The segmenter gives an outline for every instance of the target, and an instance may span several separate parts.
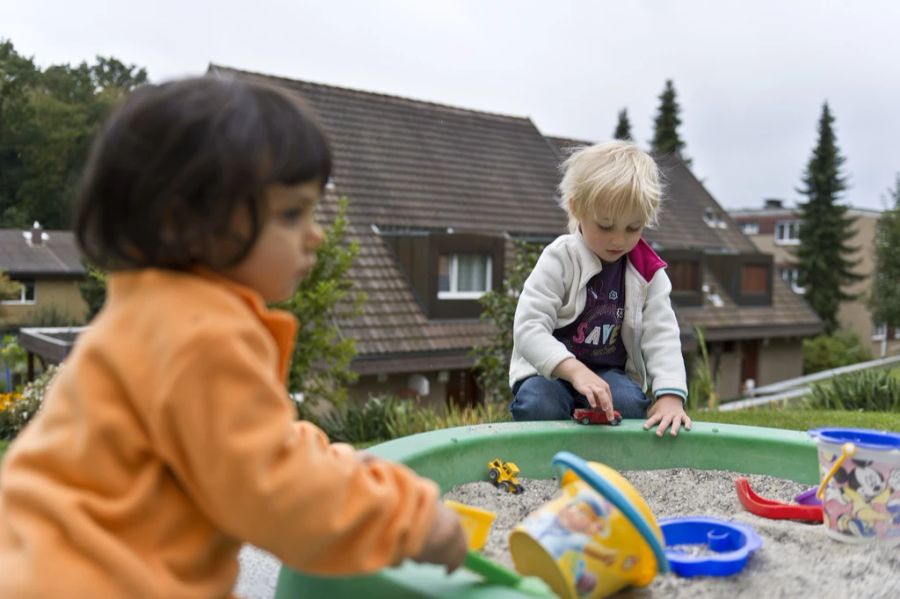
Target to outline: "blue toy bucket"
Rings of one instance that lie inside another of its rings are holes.
[[[900,545],[900,434],[873,430],[834,428],[821,428],[808,431],[817,443],[821,484],[816,495],[822,500],[825,531],[831,537],[845,542],[858,543],[880,542],[889,545]]]

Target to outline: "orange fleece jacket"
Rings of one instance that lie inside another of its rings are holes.
[[[420,551],[435,514],[438,487],[405,467],[379,460],[363,464],[348,445],[330,444],[323,432],[309,423],[297,421],[285,384],[297,323],[288,313],[267,309],[256,293],[216,277],[151,269],[110,275],[107,303],[88,331],[83,333],[49,391],[42,411],[11,446],[0,473],[0,598],[61,597],[229,597],[238,573],[237,553],[243,541],[264,548],[295,569],[323,575],[372,572]]]

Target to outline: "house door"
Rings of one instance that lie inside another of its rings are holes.
[[[469,370],[455,370],[450,372],[450,376],[446,388],[446,397],[447,405],[462,408],[473,407],[479,403],[479,388],[474,374]]]
[[[756,385],[759,386],[758,369],[758,356],[759,340],[744,340],[741,344],[741,361],[740,366],[741,376],[740,383],[742,390],[745,383],[748,379],[753,379]]]

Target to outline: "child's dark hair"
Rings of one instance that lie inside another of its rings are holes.
[[[85,172],[75,218],[76,237],[83,252],[89,261],[109,270],[154,267],[185,269],[196,266],[219,268],[234,265],[247,255],[259,235],[265,216],[265,190],[272,184],[292,185],[316,180],[324,187],[331,171],[331,153],[323,132],[294,96],[271,86],[209,77],[184,80],[139,88],[107,121],[93,148]],[[250,230],[234,231],[235,215],[249,216]]]

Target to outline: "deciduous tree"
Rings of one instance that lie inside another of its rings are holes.
[[[38,220],[46,229],[69,228],[72,202],[91,141],[106,113],[123,95],[147,81],[146,71],[133,65],[126,65],[114,58],[98,57],[93,65],[83,62],[77,66],[53,65],[41,71],[32,60],[17,53],[11,41],[0,41],[0,228],[26,227]]]

